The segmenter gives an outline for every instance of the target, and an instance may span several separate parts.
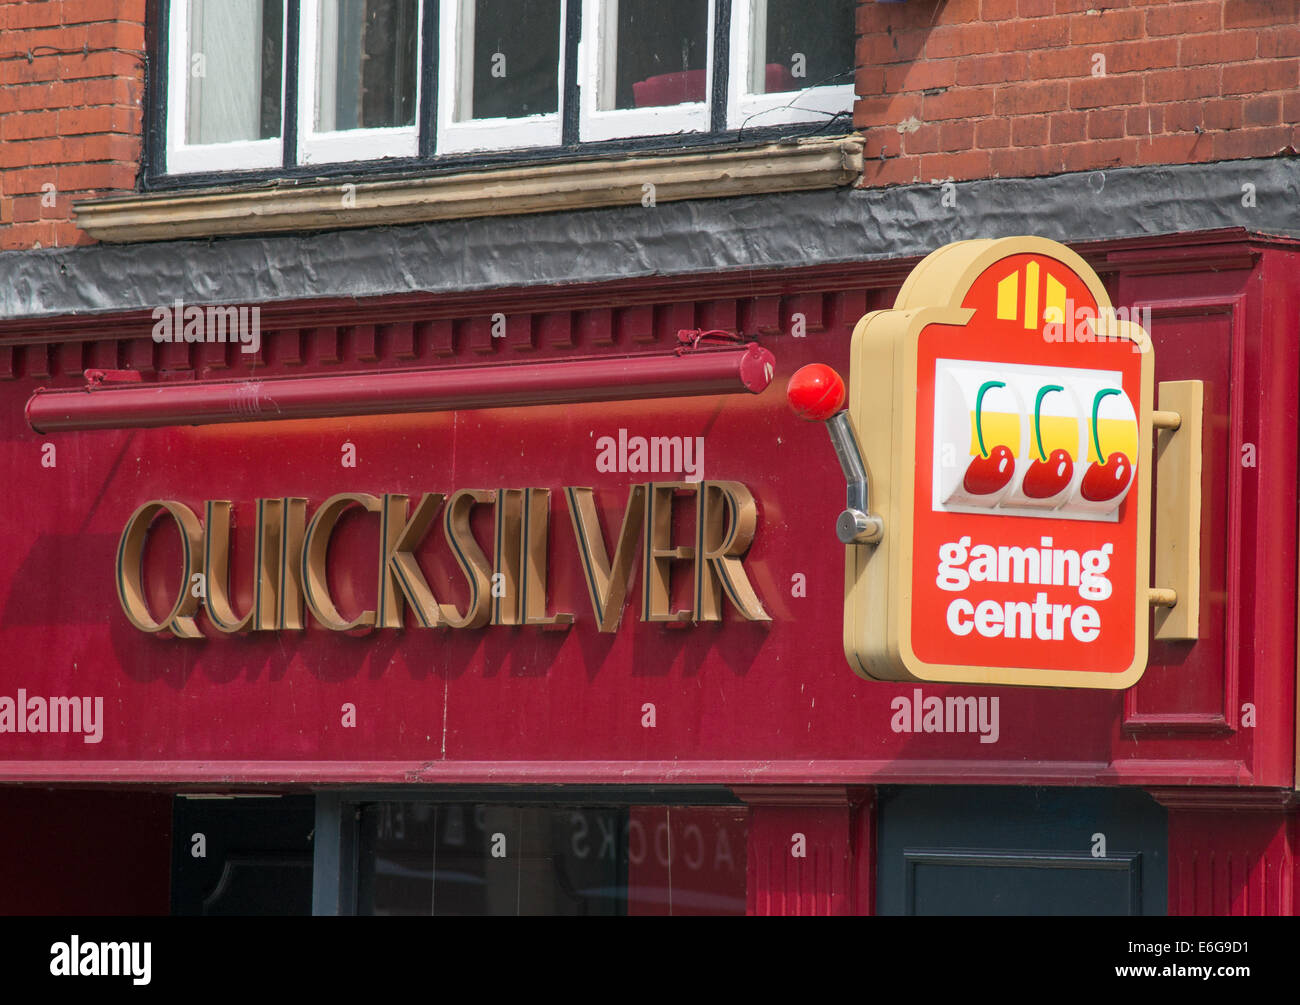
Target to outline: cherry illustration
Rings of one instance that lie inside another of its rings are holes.
[[[1064,490],[1073,478],[1073,461],[1068,451],[1058,448],[1049,455],[1044,450],[1041,433],[1041,403],[1046,394],[1065,390],[1061,385],[1047,385],[1040,389],[1035,402],[1034,419],[1035,438],[1039,457],[1033,461],[1025,475],[1022,484],[1022,491],[1026,497],[1040,499],[1051,498]]]
[[[1007,386],[1004,381],[987,381],[981,385],[977,395],[975,413],[976,432],[981,456],[972,460],[963,478],[963,489],[971,495],[990,495],[1001,491],[1010,481],[1014,473],[1014,454],[1006,445],[996,445],[990,450],[985,446],[982,428],[982,406],[984,397],[988,390]]]
[[[1126,489],[1132,476],[1132,462],[1123,452],[1115,451],[1110,454],[1104,464],[1093,464],[1084,475],[1081,485],[1081,495],[1089,501],[1103,502],[1116,498]]]
[[[1002,445],[994,447],[988,456],[973,459],[967,470],[963,479],[963,487],[970,495],[988,495],[998,492],[1007,485],[1014,473],[1014,457],[1010,449]]]
[[[1133,461],[1122,451],[1114,451],[1108,455],[1104,464],[1093,464],[1083,477],[1080,490],[1083,497],[1090,501],[1102,502],[1116,499],[1127,487],[1133,475]],[[1099,391],[1094,399],[1092,421],[1093,440],[1097,457],[1103,456],[1100,444],[1098,429],[1099,407],[1104,398],[1122,393],[1117,389],[1112,388]]]

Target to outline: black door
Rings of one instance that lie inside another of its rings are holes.
[[[1167,819],[1165,811],[1145,792],[1130,789],[1000,788],[971,786],[885,788],[879,789],[877,913],[884,915],[1165,915],[1167,908]]]
[[[238,916],[277,916],[310,915],[312,904],[314,796],[210,798],[176,797],[173,810],[172,885],[172,913],[179,915]]]

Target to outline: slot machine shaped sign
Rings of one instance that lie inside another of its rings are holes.
[[[1188,574],[1176,589],[1151,589],[1151,506],[1154,427],[1177,428],[1183,415],[1153,410],[1153,348],[1143,327],[1115,312],[1097,275],[1078,255],[1054,241],[1026,237],[958,242],[932,253],[911,272],[891,310],[873,312],[859,321],[852,340],[849,409],[827,422],[850,484],[850,504],[837,527],[846,547],[844,650],[855,673],[875,679],[1120,689],[1136,683],[1146,667],[1151,604],[1181,603],[1185,624],[1175,637],[1195,637],[1197,531],[1187,521],[1166,520]],[[1199,381],[1169,385],[1169,399],[1187,402],[1184,443],[1195,435],[1194,455],[1168,477],[1184,495],[1190,520],[1199,521]],[[861,487],[854,496],[854,453]]]

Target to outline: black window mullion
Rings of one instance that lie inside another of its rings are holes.
[[[301,15],[301,0],[287,0],[284,49],[283,128],[283,166],[292,167],[297,165],[299,81],[299,54]]]
[[[581,12],[582,0],[567,0],[566,19],[563,29],[565,34],[561,121],[562,126],[561,145],[572,146],[579,142],[579,109],[580,87],[578,61],[578,52],[582,30]]]
[[[440,6],[436,0],[424,0],[423,7],[421,35],[421,59],[419,79],[418,157],[427,158],[434,154],[437,123],[437,107],[439,82],[440,40],[439,36]],[[456,0],[444,0],[451,3]]]
[[[729,56],[730,46],[731,0],[715,0],[714,39],[713,55],[714,61],[712,82],[710,131],[715,134],[724,132],[727,127],[727,107],[729,92]]]
[[[168,91],[170,76],[169,68],[170,50],[169,44],[170,0],[148,0],[146,11],[146,51],[156,53],[152,66],[147,60],[144,68],[148,98],[147,117],[148,126],[145,138],[146,164],[142,173],[159,175],[167,173],[166,152]]]

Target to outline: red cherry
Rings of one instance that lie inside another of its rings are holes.
[[[1117,451],[1111,453],[1104,464],[1093,464],[1084,475],[1081,484],[1081,495],[1089,501],[1106,501],[1116,498],[1126,489],[1132,477],[1133,469],[1131,460],[1122,452]]]
[[[1023,479],[1022,490],[1025,496],[1030,498],[1045,499],[1057,495],[1069,484],[1073,476],[1073,462],[1068,452],[1063,449],[1057,449],[1052,452],[1046,461],[1034,460]]]
[[[792,376],[787,386],[787,401],[797,416],[810,421],[823,421],[830,418],[842,408],[845,397],[844,382],[834,369],[824,364],[808,364],[796,371]]]
[[[998,492],[1006,486],[1014,475],[1014,457],[1009,448],[1003,445],[994,446],[988,457],[977,457],[972,460],[963,479],[963,488],[971,495],[988,495]]]

